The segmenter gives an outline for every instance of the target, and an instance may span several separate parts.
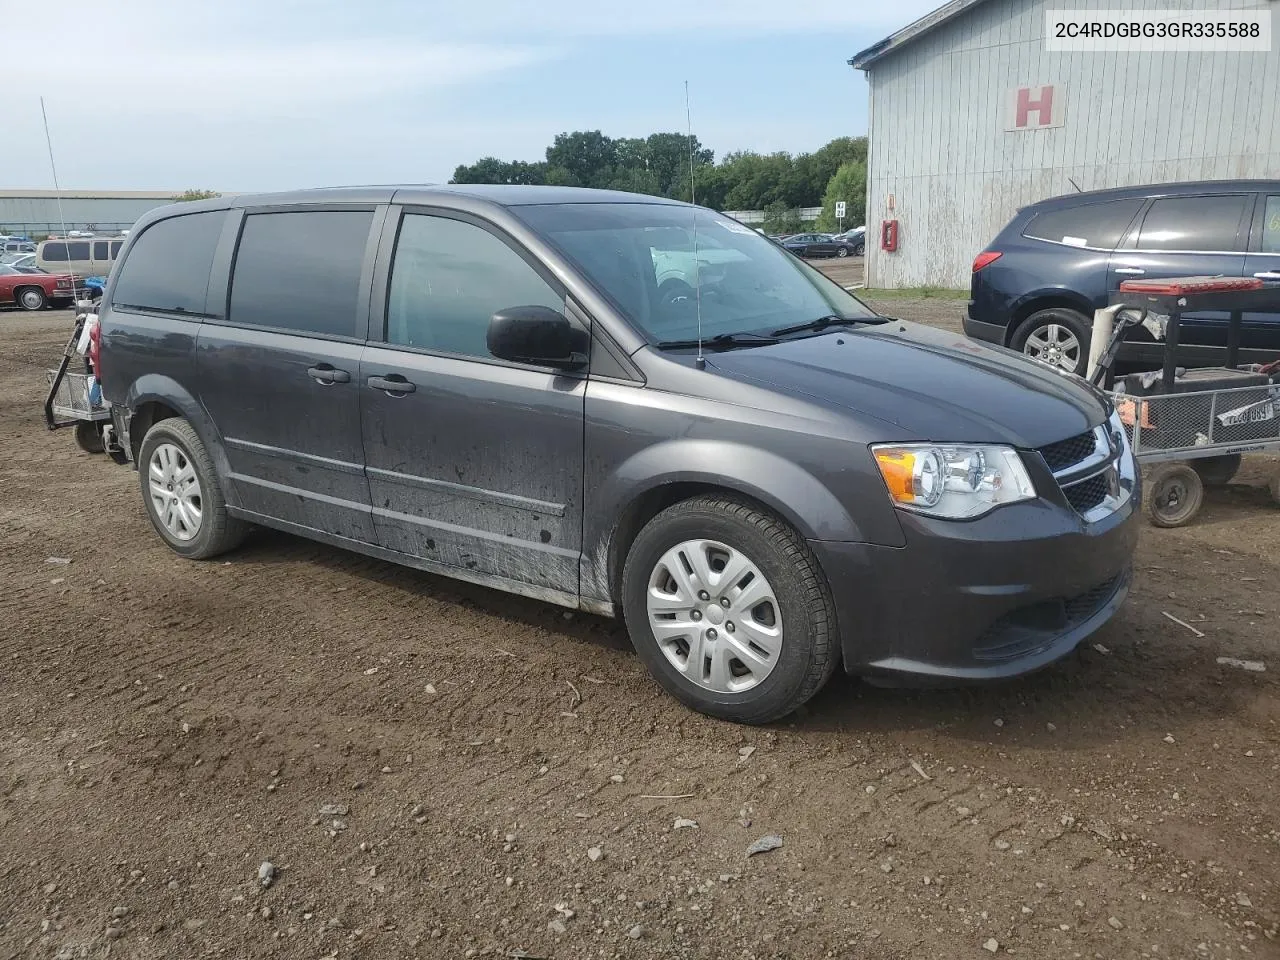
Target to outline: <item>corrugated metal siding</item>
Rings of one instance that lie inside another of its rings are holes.
[[[1280,15],[1280,4],[1264,0],[1161,0],[991,0],[874,64],[870,70],[871,118],[867,219],[873,230],[887,217],[900,220],[899,251],[884,254],[875,242],[868,248],[868,285],[879,287],[967,287],[971,260],[1023,204],[1072,191],[1070,177],[1084,190],[1145,183],[1243,177],[1280,178],[1280,46],[1268,53],[1050,53],[1043,50],[1046,9],[1271,9]],[[1012,89],[1054,83],[1066,93],[1065,126],[1050,129],[1005,132],[1005,110]],[[895,210],[886,209],[891,194]]]
[[[69,229],[81,228],[93,224],[131,224],[145,213],[170,201],[152,198],[101,198],[69,197],[62,200],[62,212]],[[0,233],[9,232],[28,224],[58,224],[60,219],[57,199],[45,197],[17,197],[0,194]]]

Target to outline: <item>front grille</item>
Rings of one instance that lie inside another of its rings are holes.
[[[1096,448],[1095,432],[1091,431],[1064,440],[1053,443],[1039,449],[1051,472],[1058,473],[1084,460],[1094,453]]]
[[[1122,573],[1074,597],[1051,599],[1028,605],[1005,614],[985,631],[973,652],[974,659],[986,661],[1000,661],[1033,654],[1049,646],[1063,634],[1084,623],[1098,613],[1114,597],[1127,575]]]
[[[1068,485],[1063,487],[1063,492],[1067,500],[1076,511],[1082,515],[1102,504],[1108,495],[1109,487],[1106,470],[1078,483]]]

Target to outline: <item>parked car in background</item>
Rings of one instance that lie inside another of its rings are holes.
[[[885,679],[970,680],[1015,676],[1063,657],[1114,615],[1128,591],[1140,496],[1135,462],[1118,415],[1102,392],[1017,356],[932,328],[886,320],[826,277],[734,220],[681,203],[628,193],[547,187],[461,185],[444,187],[375,187],[226,198],[160,207],[139,221],[113,277],[89,351],[112,415],[107,452],[137,466],[140,495],[158,537],[180,556],[204,560],[236,547],[251,525],[270,527],[394,562],[599,614],[623,616],[639,656],[665,690],[699,711],[758,724],[786,715],[817,693],[836,669]],[[658,297],[660,271],[686,276],[693,244],[722,251],[694,299]]]
[[[63,306],[73,302],[76,297],[76,288],[71,277],[66,275],[53,275],[40,272],[28,273],[9,265],[0,265],[0,306],[18,306],[26,310],[35,311],[44,309],[48,305]]]
[[[9,236],[4,238],[0,244],[0,254],[15,254],[20,255],[34,253],[36,249],[35,243],[25,238]]]
[[[36,263],[36,257],[34,253],[18,255],[13,259],[7,262],[7,265],[24,272],[30,273],[35,272],[41,272]]]
[[[865,226],[859,226],[835,235],[835,238],[852,244],[856,247],[855,255],[863,255],[865,252]]]
[[[973,263],[970,300],[963,328],[970,337],[1008,346],[1065,370],[1082,374],[1087,361],[1093,311],[1106,305],[1125,279],[1210,275],[1280,280],[1280,181],[1206,181],[1132,187],[1059,196],[1022,208]],[[1226,313],[1204,312],[1183,317],[1180,355],[1190,365],[1220,365],[1226,346]],[[1271,360],[1280,349],[1280,301],[1273,312],[1245,314],[1241,357],[1247,360]],[[1131,328],[1119,359],[1158,365],[1163,351],[1144,327]]]
[[[36,252],[37,264],[41,269],[51,272],[71,273],[80,277],[95,275],[108,276],[125,242],[123,236],[113,238],[51,239],[40,242]]]
[[[784,239],[781,243],[790,251],[804,258],[828,257],[847,257],[859,252],[858,246],[850,242],[838,239],[829,234],[809,233],[794,235]]]

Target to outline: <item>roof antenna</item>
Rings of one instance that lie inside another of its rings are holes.
[[[1067,177],[1068,180],[1078,193],[1082,193],[1084,192],[1072,177]]]
[[[698,351],[695,360],[695,368],[701,370],[705,369],[705,358],[703,351],[701,305],[700,290],[700,266],[698,258],[697,213],[695,186],[695,155],[692,129],[689,93],[689,84],[687,79],[684,83],[685,89],[690,171],[690,193],[692,209],[692,229],[697,328]]]
[[[62,230],[63,244],[67,250],[67,258],[70,262],[70,253],[69,238],[62,206],[62,200],[47,118],[47,114],[43,96],[40,96],[40,102],[43,122],[50,161],[60,222]],[[75,285],[75,273],[68,262],[68,272],[71,278],[73,298],[76,294]]]

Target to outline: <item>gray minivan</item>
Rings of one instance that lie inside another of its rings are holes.
[[[755,231],[712,211],[654,197],[564,187],[461,186],[353,188],[218,199],[153,210],[133,230],[105,293],[93,356],[112,415],[107,445],[118,461],[137,464],[144,505],[159,536],[178,554],[200,560],[233,549],[255,523],[404,564],[603,615],[623,615],[636,649],[660,684],[694,709],[752,724],[784,716],[815,694],[836,668],[884,682],[1012,677],[1061,658],[1112,616],[1128,593],[1140,486],[1125,432],[1103,393],[1014,353],[880,315]],[[659,273],[705,247],[716,255],[680,283],[660,283]]]

